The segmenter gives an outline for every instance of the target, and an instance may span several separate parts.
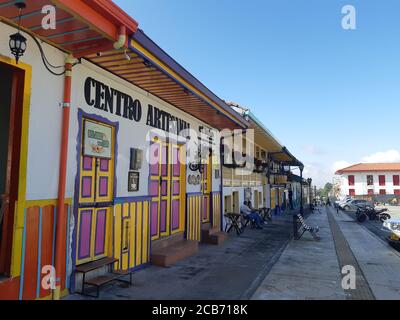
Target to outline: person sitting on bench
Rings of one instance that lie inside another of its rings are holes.
[[[259,213],[259,210],[255,209],[252,205],[251,201],[247,201],[247,205],[252,211],[253,212]]]
[[[257,212],[251,210],[249,206],[247,201],[244,201],[244,202],[240,209],[241,212],[246,218],[254,221],[257,227],[257,229],[263,229],[262,224],[262,220],[260,216]]]
[[[267,223],[262,217],[261,212],[262,210],[254,208],[252,205],[251,201],[247,201],[247,205],[253,213],[255,213],[259,215],[261,219],[261,224],[267,224]]]

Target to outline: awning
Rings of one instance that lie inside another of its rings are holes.
[[[99,50],[108,50],[112,48],[114,42],[118,40],[120,33],[120,28],[124,26],[127,36],[137,31],[138,23],[111,1],[105,0],[26,0],[26,8],[22,11],[21,24],[23,30],[68,53],[74,53],[75,56],[82,56],[89,52],[96,52]],[[19,12],[15,4],[18,1],[0,0],[0,19],[7,23],[14,25],[18,23],[18,18]],[[46,15],[42,13],[42,8],[47,5],[53,5],[56,9],[56,29],[42,29],[42,19]]]
[[[275,153],[271,153],[270,156],[272,160],[279,162],[286,166],[293,166],[295,167],[304,168],[304,164],[292,155],[286,147],[283,147],[281,151]]]
[[[255,135],[255,141],[264,149],[268,150],[268,154],[271,159],[277,162],[279,162],[286,166],[291,166],[304,167],[303,163],[293,156],[286,147],[282,146],[281,144],[265,126],[259,121],[255,115],[250,112],[248,109],[244,114],[244,116],[249,118],[250,128],[254,129]]]
[[[25,0],[27,7],[23,10],[22,23],[22,30],[29,33],[58,48],[77,57],[82,57],[110,72],[156,96],[217,129],[224,129],[247,128],[248,123],[199,81],[160,48],[138,28],[138,23],[110,0]],[[0,19],[9,24],[15,26],[18,20],[18,10],[14,5],[16,1],[0,0]],[[42,7],[49,4],[54,5],[57,10],[57,29],[44,30],[40,24],[43,18]],[[125,45],[127,53],[123,50],[115,50],[112,45],[119,40],[122,31],[127,35]]]

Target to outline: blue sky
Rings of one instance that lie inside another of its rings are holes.
[[[140,23],[140,28],[167,52],[221,98],[237,102],[250,108],[258,117],[288,149],[306,164],[306,172],[319,186],[332,179],[333,168],[363,161],[400,161],[399,133],[400,111],[400,1],[396,0],[240,0],[115,0],[119,5]],[[349,4],[356,8],[357,30],[345,30],[341,28],[342,7]]]

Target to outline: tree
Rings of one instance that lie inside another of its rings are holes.
[[[325,184],[324,188],[318,190],[317,193],[320,198],[328,198],[328,197],[333,189],[333,184],[328,182],[328,183]]]

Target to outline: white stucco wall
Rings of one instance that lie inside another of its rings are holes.
[[[360,172],[344,174],[340,176],[340,183],[341,197],[348,196],[350,189],[355,189],[356,196],[363,195],[367,195],[369,189],[373,189],[375,194],[379,194],[380,190],[386,190],[386,194],[390,195],[394,195],[394,190],[400,190],[400,186],[393,186],[393,175],[400,175],[400,172],[388,171],[386,172]],[[384,174],[386,183],[385,186],[379,186],[379,176]],[[348,177],[349,175],[353,175],[355,179],[355,186],[349,186]],[[369,186],[367,184],[367,176],[372,174],[373,178],[373,185]]]
[[[138,192],[127,192],[127,177],[129,170],[129,156],[130,148],[138,148],[146,152],[149,142],[147,139],[148,132],[155,129],[145,124],[146,120],[149,104],[162,110],[166,111],[183,120],[189,123],[194,130],[199,134],[199,126],[207,126],[206,124],[144,91],[137,87],[121,79],[84,60],[83,64],[75,67],[73,75],[73,93],[72,107],[74,111],[71,120],[70,141],[69,146],[70,154],[76,154],[76,139],[78,135],[79,124],[77,118],[77,110],[80,108],[87,113],[94,113],[107,119],[114,122],[119,122],[118,145],[118,156],[116,172],[117,180],[117,197],[123,197],[144,196],[148,194],[147,186],[147,182],[149,174],[149,166],[144,155],[142,168],[140,171],[140,187]],[[139,122],[133,121],[87,105],[84,95],[84,84],[87,77],[91,77],[140,101],[142,106],[142,116]],[[76,177],[76,158],[71,158],[68,164],[69,172],[68,177]],[[187,193],[201,192],[201,185],[191,185],[187,184]],[[215,178],[213,173],[213,191],[219,191],[220,185],[220,180]],[[74,181],[68,181],[68,192],[72,195],[74,186]],[[199,174],[192,172],[187,168],[187,175],[192,174]],[[179,141],[184,141],[181,137]]]
[[[75,179],[77,168],[77,154],[76,149],[79,125],[78,120],[78,108],[89,114],[95,114],[114,122],[119,122],[118,142],[118,157],[116,171],[116,177],[117,197],[127,197],[144,196],[148,194],[147,184],[149,173],[149,169],[145,156],[140,174],[140,187],[138,192],[128,192],[127,183],[129,164],[130,148],[139,148],[145,151],[148,144],[146,137],[149,130],[155,129],[146,125],[148,103],[189,123],[192,129],[198,131],[200,126],[210,127],[205,123],[199,120],[127,82],[109,73],[85,60],[81,60],[83,64],[73,67],[72,94],[68,149],[66,198],[74,197],[75,187]],[[64,76],[54,76],[45,69],[36,45],[30,37],[26,36],[28,40],[28,49],[20,61],[32,66],[32,91],[30,107],[28,153],[27,182],[27,200],[41,200],[57,198],[58,189],[59,157],[61,134],[62,109],[61,104],[63,100]],[[87,77],[91,77],[140,101],[142,106],[142,118],[138,123],[87,105],[84,95],[84,84]],[[0,54],[13,58],[8,47],[8,39],[9,35],[17,31],[4,24],[0,24],[0,38],[7,41],[0,41]],[[44,50],[49,61],[55,65],[64,65],[66,55],[57,49],[43,43]],[[213,171],[212,192],[220,191],[220,178],[216,178]],[[201,192],[201,185],[187,185],[187,193]],[[187,169],[187,175],[194,173]]]
[[[64,77],[58,77],[51,74],[46,70],[42,62],[38,48],[30,36],[26,35],[28,48],[25,54],[20,61],[31,66],[32,66],[32,75],[30,109],[27,175],[27,200],[52,199],[57,198],[58,184],[59,158],[59,148],[61,137],[61,131],[60,127],[62,116],[62,110],[60,104],[63,98],[63,89]],[[8,45],[9,35],[16,32],[16,29],[12,28],[0,22],[0,54],[14,59],[10,52]],[[65,59],[65,55],[58,50],[43,43],[43,47],[50,62],[55,65],[64,65]]]

